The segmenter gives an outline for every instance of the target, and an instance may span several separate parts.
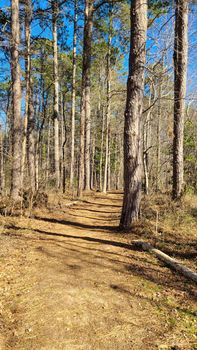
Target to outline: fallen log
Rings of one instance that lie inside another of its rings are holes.
[[[146,242],[138,242],[137,245],[143,249],[143,250],[148,251],[154,255],[159,259],[162,261],[171,268],[177,271],[183,275],[187,278],[197,283],[197,273],[183,265],[179,262],[173,258],[172,258],[166,254],[159,250],[155,248],[150,244]]]

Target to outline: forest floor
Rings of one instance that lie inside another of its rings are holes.
[[[117,192],[105,195],[100,193],[87,194],[84,201],[79,201],[71,206],[67,206],[71,199],[65,196],[51,196],[48,207],[34,210],[31,217],[0,217],[1,228],[0,233],[0,350],[7,350],[115,350],[190,349],[197,349],[197,322],[196,285],[171,270],[153,256],[136,248],[136,240],[149,241],[170,255],[179,259],[187,266],[195,268],[195,248],[197,244],[196,227],[196,201],[187,213],[183,208],[172,207],[169,200],[167,204],[160,198],[153,202],[143,202],[141,224],[128,234],[121,233],[116,229],[120,215],[122,194]]]

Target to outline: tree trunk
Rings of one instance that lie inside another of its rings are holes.
[[[108,176],[109,164],[109,126],[110,122],[111,104],[111,95],[110,97],[111,91],[111,48],[112,32],[111,34],[112,28],[112,14],[110,9],[109,16],[109,25],[108,44],[107,64],[107,101],[106,120],[106,134],[105,145],[106,143],[105,152],[105,160],[104,173],[103,188],[103,192],[106,193],[107,191]]]
[[[39,130],[38,129],[36,135],[35,152],[35,175],[36,191],[38,191],[39,187],[40,174],[39,163],[39,151],[41,135],[44,123],[43,120],[41,126]],[[39,109],[40,111],[39,96],[37,92],[35,100],[35,108],[37,116],[40,112]],[[41,84],[41,89],[43,86],[43,84]],[[43,102],[43,96],[42,98],[42,104]],[[44,118],[43,119],[44,121]]]
[[[91,182],[90,180],[91,184],[91,190],[95,189],[94,188],[94,174],[95,168],[94,170],[95,166],[95,137],[96,136],[92,135],[91,150],[92,148],[91,157]]]
[[[107,176],[107,190],[110,191],[111,189],[111,143],[110,145],[111,141],[111,136],[110,125],[109,128],[109,133],[108,148],[108,161]]]
[[[119,168],[117,182],[117,190],[122,189],[123,187],[123,156],[122,147],[123,149],[122,144],[122,139],[120,133],[118,139],[119,156]]]
[[[173,151],[173,184],[172,193],[173,199],[177,199],[181,197],[183,190],[183,148],[184,126],[185,101],[186,91],[187,65],[188,41],[188,14],[189,2],[184,0],[176,0],[175,21],[175,30],[174,53],[174,128]]]
[[[93,0],[86,0],[87,5],[86,9],[85,20],[85,26],[84,33],[85,37],[84,44],[84,59],[85,63],[83,67],[85,72],[85,128],[85,177],[84,190],[90,190],[90,178],[91,156],[90,147],[91,139],[90,135],[91,131],[91,113],[90,90],[90,82],[91,56],[92,38],[93,16]]]
[[[4,191],[5,184],[4,181],[4,163],[3,146],[3,134],[2,127],[0,124],[0,195],[3,195]]]
[[[26,94],[26,99],[25,114],[22,129],[23,130],[22,135],[22,149],[21,166],[21,189],[25,188],[24,187],[24,183],[25,169],[26,156],[27,140],[27,92]],[[27,83],[27,80],[26,81]]]
[[[149,193],[149,185],[148,162],[148,157],[147,140],[147,119],[144,126],[143,135],[143,158],[144,176],[144,191],[147,196]]]
[[[55,177],[56,188],[57,190],[60,186],[60,165],[59,144],[59,87],[58,66],[58,56],[57,35],[57,27],[58,9],[58,5],[57,0],[53,0],[52,5],[52,11],[53,33],[53,62],[54,84],[54,150],[55,172]]]
[[[76,54],[77,34],[77,0],[75,0],[74,7],[74,26],[73,45],[73,63],[72,82],[72,101],[71,120],[71,154],[70,173],[70,189],[73,189],[74,172],[75,150],[75,119],[76,91]]]
[[[45,187],[47,190],[49,178],[50,160],[50,139],[51,135],[50,134],[51,124],[50,117],[48,122],[47,137],[47,141],[46,158],[46,163],[45,180]]]
[[[147,10],[147,1],[143,0],[134,0],[131,4],[131,41],[129,63],[129,73],[127,85],[127,98],[125,114],[124,139],[124,194],[122,211],[120,223],[120,227],[124,229],[129,229],[138,218],[141,198],[141,174],[142,170],[141,149],[141,125],[143,101],[144,79],[144,69],[146,53]]]
[[[26,0],[26,8],[25,23],[25,27],[26,53],[26,108],[27,130],[27,160],[30,183],[32,192],[36,191],[35,190],[35,153],[34,124],[34,119],[33,94],[32,88],[31,73],[31,60],[30,49],[31,51],[30,44],[31,34],[30,27],[32,16],[32,5],[31,0]]]
[[[99,166],[99,187],[100,191],[102,191],[103,185],[103,175],[102,177],[103,173],[103,152],[104,136],[104,124],[105,122],[104,109],[102,109],[102,122],[101,139],[100,153]]]
[[[12,0],[11,5],[11,25],[12,29],[11,48],[11,61],[12,83],[12,105],[13,109],[12,118],[11,132],[12,136],[12,155],[11,178],[11,199],[16,200],[20,198],[19,194],[21,183],[21,166],[20,162],[21,154],[21,88],[20,75],[19,52],[20,37],[19,14],[19,0]]]
[[[158,103],[157,126],[157,143],[156,160],[156,191],[157,193],[160,189],[160,177],[161,159],[161,135],[160,137],[161,129],[161,81],[159,84],[159,91],[158,96],[159,100]]]
[[[60,163],[60,186],[62,189],[63,179],[63,144],[65,139],[65,135],[64,130],[65,132],[64,117],[64,109],[63,94],[64,93],[60,92],[60,103],[59,120],[59,145]]]
[[[64,194],[66,190],[66,152],[67,134],[66,124],[65,111],[65,95],[63,94],[62,104],[63,108],[63,114],[64,132],[64,140],[62,146],[62,190]]]
[[[80,148],[79,171],[78,196],[81,196],[83,188],[89,191],[90,187],[90,110],[90,79],[91,57],[92,36],[93,16],[93,0],[86,0],[85,5],[85,22],[84,29],[83,56],[82,79],[82,85],[81,94],[82,92],[81,101],[81,109],[80,132]],[[85,174],[85,180],[84,177],[84,172]]]

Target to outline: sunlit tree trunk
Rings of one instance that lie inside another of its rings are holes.
[[[160,177],[161,159],[161,82],[159,85],[159,91],[158,96],[159,100],[158,102],[157,125],[157,130],[156,141],[157,139],[156,148],[157,146],[156,151],[156,191],[157,193],[160,189]]]
[[[189,2],[185,0],[176,0],[175,21],[175,30],[174,53],[174,129],[173,152],[173,186],[172,193],[173,199],[177,199],[181,197],[183,190],[183,177],[184,173],[183,156],[183,148],[184,126],[185,103],[186,91],[187,67],[188,43],[188,12]]]
[[[3,134],[2,127],[0,124],[0,194],[1,196],[4,192],[5,183],[4,182],[5,178],[3,177],[5,176],[4,173],[4,160],[3,143]]]
[[[12,86],[12,123],[11,127],[12,141],[12,155],[11,178],[11,198],[15,200],[19,199],[20,197],[19,193],[21,185],[21,130],[21,88],[20,75],[19,52],[20,37],[19,14],[19,0],[12,0],[11,5],[11,60]]]
[[[91,150],[92,150],[91,155],[91,190],[95,189],[94,188],[94,183],[95,183],[94,179],[95,167],[95,135],[92,135]]]
[[[53,33],[53,62],[54,84],[54,150],[55,172],[55,176],[56,188],[58,189],[60,186],[60,164],[59,143],[59,86],[58,65],[58,55],[57,34],[57,27],[58,9],[58,5],[57,0],[53,0],[52,3],[52,11]]]
[[[72,82],[72,100],[71,119],[71,152],[70,171],[70,189],[73,189],[74,171],[75,157],[75,119],[76,99],[76,54],[77,34],[77,0],[75,0],[74,7],[74,25],[73,44],[73,63]]]
[[[66,151],[67,133],[66,125],[65,110],[65,94],[63,94],[62,99],[62,114],[63,118],[64,132],[64,137],[62,147],[62,190],[64,194],[66,190]]]
[[[102,191],[103,185],[103,153],[104,137],[104,130],[105,122],[104,109],[102,109],[102,122],[101,139],[100,151],[99,168],[99,185],[100,191]]]
[[[146,54],[146,48],[147,14],[147,0],[135,0],[131,2],[131,41],[129,63],[129,73],[127,85],[127,98],[125,114],[124,139],[124,194],[122,211],[120,223],[120,227],[123,229],[129,229],[138,218],[141,198],[141,179],[142,173],[141,146],[141,126],[144,85],[144,69]]]
[[[30,186],[33,193],[35,190],[35,141],[34,137],[35,128],[33,100],[32,80],[31,77],[31,41],[30,43],[31,37],[31,32],[30,28],[32,16],[32,5],[31,0],[26,0],[26,4],[25,25],[25,29],[26,51],[26,108],[27,130],[27,160],[29,177],[30,181]]]
[[[111,95],[110,97],[111,91],[111,48],[112,32],[111,34],[112,28],[112,16],[111,11],[110,9],[109,18],[109,25],[108,44],[107,64],[107,101],[106,120],[106,129],[105,148],[105,158],[104,173],[103,188],[103,192],[106,193],[107,189],[107,183],[108,185],[110,180],[109,175],[109,126],[110,122],[111,106]]]
[[[108,150],[108,162],[107,177],[107,190],[110,191],[111,189],[111,136],[110,125],[109,127],[109,135]]]
[[[45,180],[45,188],[49,187],[48,186],[49,177],[50,161],[50,146],[51,130],[51,124],[50,117],[48,123],[47,137],[47,141],[46,158],[46,163]]]
[[[86,0],[85,5],[85,23],[84,27],[83,58],[82,76],[81,103],[81,109],[80,132],[80,148],[79,171],[78,192],[78,196],[82,195],[82,189],[90,190],[90,111],[91,113],[90,104],[90,79],[91,57],[92,36],[93,16],[93,0]]]

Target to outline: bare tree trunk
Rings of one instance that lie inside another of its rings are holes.
[[[63,113],[64,131],[64,140],[62,146],[62,190],[64,194],[66,190],[66,152],[65,147],[66,149],[67,135],[66,123],[65,114],[65,95],[63,95]]]
[[[91,57],[92,36],[93,16],[93,0],[86,0],[85,5],[85,20],[84,31],[83,54],[82,82],[81,109],[80,134],[80,148],[79,171],[78,196],[81,196],[83,188],[89,191],[90,187],[90,110],[90,79]],[[85,161],[85,167],[84,164],[84,159]],[[84,177],[84,172],[85,174],[85,180]]]
[[[11,48],[11,61],[12,83],[12,104],[13,110],[11,131],[12,129],[12,157],[11,180],[11,198],[15,200],[19,199],[19,194],[21,183],[21,164],[20,160],[21,154],[21,96],[20,68],[19,59],[20,30],[19,21],[19,0],[12,0],[11,5],[11,25],[12,29]]]
[[[75,154],[75,109],[76,101],[76,54],[77,34],[77,0],[75,0],[74,7],[74,26],[73,45],[73,63],[72,82],[72,102],[71,121],[71,154],[70,173],[70,189],[73,189],[74,172]]]
[[[94,188],[94,174],[95,158],[95,137],[96,136],[92,135],[92,141],[91,150],[92,148],[91,157],[91,182],[90,180],[91,184],[91,190],[95,189]]]
[[[21,166],[21,189],[25,188],[24,187],[24,183],[25,167],[26,156],[27,140],[27,93],[26,95],[26,99],[25,114],[22,129],[23,130],[22,135],[22,149]]]
[[[130,39],[131,41],[129,63],[129,73],[127,85],[127,98],[125,114],[124,141],[124,194],[122,211],[120,223],[120,227],[124,229],[129,229],[138,218],[140,208],[141,194],[141,174],[142,170],[141,149],[141,124],[143,100],[144,80],[144,69],[146,54],[146,48],[147,14],[147,0],[134,0],[131,4],[131,35]]]
[[[144,174],[144,190],[146,195],[150,194],[149,193],[149,184],[148,167],[148,153],[146,140],[147,138],[147,123],[146,121],[143,133],[143,158]]]
[[[64,116],[63,99],[63,94],[64,93],[60,92],[60,103],[59,124],[59,145],[60,163],[60,187],[62,186],[63,182],[63,144],[65,139],[64,130]]]
[[[91,156],[90,147],[91,139],[90,135],[91,129],[91,113],[90,90],[90,85],[91,85],[90,81],[91,57],[92,37],[93,15],[93,0],[86,0],[87,6],[86,10],[86,14],[85,27],[86,31],[84,31],[85,37],[85,47],[84,45],[85,51],[84,53],[85,57],[85,61],[86,61],[84,66],[85,70],[85,159],[84,157],[85,163],[85,178],[84,189],[86,190],[90,190],[90,180]]]
[[[59,144],[59,87],[58,66],[58,56],[57,35],[57,27],[58,9],[58,5],[57,0],[53,0],[52,3],[52,11],[53,33],[53,62],[54,84],[54,149],[55,171],[55,175],[56,188],[57,190],[60,186],[60,165]]]
[[[120,135],[120,133],[118,139],[119,156],[119,167],[118,171],[117,186],[117,190],[122,189],[123,185],[122,187],[123,179],[123,160],[122,143],[122,139]]]
[[[110,125],[109,128],[109,133],[108,148],[108,162],[107,177],[107,190],[110,191],[111,189],[111,143],[110,145],[111,141],[111,136]]]
[[[50,132],[51,126],[50,117],[48,122],[47,139],[47,146],[46,161],[46,165],[45,182],[45,188],[47,188],[48,187],[49,175],[50,161],[49,163],[50,155],[50,135],[51,137]]]
[[[186,90],[187,68],[188,40],[188,14],[189,2],[184,0],[176,0],[175,21],[175,30],[174,53],[174,129],[173,152],[173,184],[172,193],[173,199],[177,199],[181,197],[183,190],[183,175],[184,171],[183,158],[183,147],[184,125],[185,102]]]
[[[62,190],[64,194],[66,190],[66,171],[65,156],[65,151],[66,139],[63,143],[62,148],[63,158],[63,162],[62,177]]]
[[[104,136],[104,130],[105,120],[104,113],[104,109],[102,109],[102,122],[101,139],[100,153],[99,168],[99,185],[100,191],[102,191],[103,185],[103,175],[102,177],[103,173],[103,152]]]
[[[25,23],[25,27],[26,53],[26,108],[27,130],[27,135],[25,138],[25,142],[27,137],[27,159],[30,184],[32,192],[36,191],[35,190],[35,153],[34,124],[34,119],[33,94],[32,88],[31,73],[31,56],[30,52],[31,48],[30,49],[31,32],[30,28],[32,16],[32,4],[31,0],[26,0],[26,8]],[[25,148],[24,151],[25,154]]]
[[[109,16],[109,25],[108,44],[107,64],[107,101],[106,120],[106,133],[105,146],[106,144],[105,151],[105,158],[104,175],[103,188],[103,192],[106,193],[107,189],[108,172],[109,158],[109,126],[110,122],[111,104],[111,95],[110,97],[111,91],[111,44],[112,36],[111,32],[112,28],[112,14],[110,9]]]
[[[0,124],[0,195],[3,195],[4,191],[5,184],[4,179],[5,181],[4,172],[4,162],[3,145],[3,134],[2,127]]]
[[[40,182],[40,177],[39,160],[39,149],[40,145],[41,131],[43,127],[43,121],[42,124],[39,130],[38,129],[36,133],[35,154],[35,176],[36,188],[36,192],[39,188]],[[37,91],[35,98],[35,105],[34,105],[36,112],[36,114],[40,114],[40,111],[39,96]],[[42,87],[42,84],[41,85]]]
[[[118,135],[119,134],[115,133],[115,152],[114,156],[115,154],[114,161],[114,187],[117,191],[118,188],[117,187],[118,180],[119,168],[119,164],[118,149]]]
[[[161,159],[161,139],[160,135],[161,131],[161,81],[159,84],[159,88],[158,99],[159,97],[158,105],[157,122],[157,136],[156,134],[157,139],[157,143],[156,158],[156,192],[158,192],[160,188],[160,177]]]
[[[35,176],[36,188],[37,192],[39,188],[39,157],[38,142],[36,146],[36,150],[35,154],[36,152],[35,159]]]

